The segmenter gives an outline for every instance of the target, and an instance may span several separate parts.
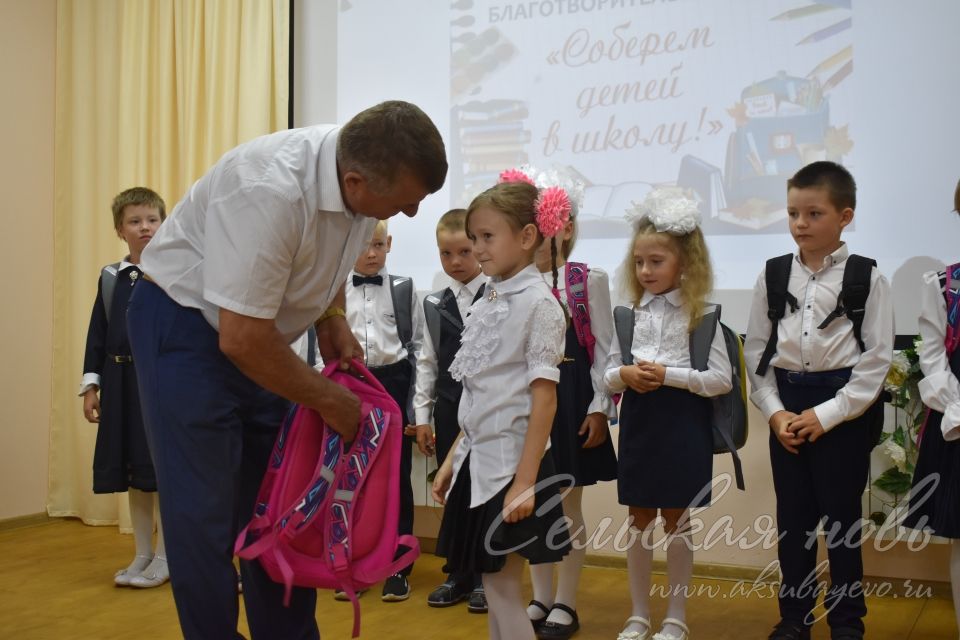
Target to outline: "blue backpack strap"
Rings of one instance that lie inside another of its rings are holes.
[[[788,290],[789,278],[794,254],[786,254],[766,260],[765,278],[768,309],[767,315],[771,322],[771,329],[767,344],[761,357],[756,371],[757,375],[764,376],[775,353],[778,339],[778,323],[786,314],[786,305],[790,305],[792,311],[796,311],[799,307],[797,300]]]
[[[118,277],[120,262],[116,262],[105,266],[101,270],[101,295],[107,319],[109,323],[113,294]]]
[[[633,307],[621,306],[614,307],[614,320],[615,330],[621,351],[621,359],[624,365],[628,366],[633,364],[632,352],[631,354],[635,319]]]

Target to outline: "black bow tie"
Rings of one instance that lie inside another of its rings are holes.
[[[358,287],[367,284],[382,286],[383,282],[383,278],[381,275],[367,276],[363,276],[354,274],[352,278],[353,286]]]

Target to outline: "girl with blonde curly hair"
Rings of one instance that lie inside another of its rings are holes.
[[[649,599],[653,547],[648,541],[659,513],[663,517],[670,593],[667,614],[653,640],[687,640],[690,634],[685,622],[686,591],[692,575],[693,555],[688,509],[710,505],[713,445],[710,398],[730,391],[732,370],[721,331],[716,331],[705,371],[692,368],[689,349],[690,334],[701,320],[713,279],[709,255],[699,224],[698,204],[673,187],[653,190],[629,215],[634,231],[622,272],[631,301],[633,342],[626,342],[630,323],[617,322],[618,339],[613,344],[604,377],[609,393],[623,392],[620,416],[618,475],[618,501],[629,507],[633,539],[627,557],[633,611],[617,640],[648,640],[651,632]],[[621,354],[620,342],[630,346]]]

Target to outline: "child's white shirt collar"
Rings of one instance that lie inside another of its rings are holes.
[[[490,288],[494,289],[498,295],[513,293],[525,289],[533,284],[540,283],[541,285],[543,281],[539,271],[534,264],[530,264],[509,279],[503,280],[498,277],[490,279]]]
[[[841,242],[841,246],[836,250],[830,254],[824,257],[822,264],[817,272],[840,263],[846,260],[849,256],[849,250],[845,242]],[[807,270],[813,273],[813,270],[806,266],[802,261],[799,250],[794,253],[794,261]]]
[[[655,299],[659,297],[664,299],[674,307],[678,307],[682,306],[682,300],[679,287],[664,294],[654,294],[648,290],[645,290],[638,305],[640,307],[645,307],[651,303]]]

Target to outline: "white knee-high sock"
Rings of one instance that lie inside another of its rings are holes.
[[[533,599],[544,605],[549,610],[554,603],[553,580],[555,563],[545,563],[544,564],[530,565],[530,573],[533,590]],[[543,618],[547,615],[540,607],[533,605],[528,605],[527,610],[528,616],[530,620],[539,620]]]
[[[500,640],[530,640],[534,638],[533,629],[523,604],[521,586],[521,576],[524,564],[522,558],[515,554],[510,554],[504,567],[500,572],[483,574],[483,583],[488,603],[489,612],[492,616],[489,624],[491,637]]]
[[[670,589],[670,593],[666,617],[676,619],[685,622],[687,594],[692,576],[693,566],[693,554],[692,541],[688,533],[673,534],[668,545],[667,552],[667,570]],[[679,638],[682,634],[682,630],[674,625],[666,625],[663,630],[668,634]]]
[[[150,563],[153,557],[152,546],[152,532],[153,526],[152,495],[132,488],[128,492],[128,499],[135,546],[135,555],[131,563],[124,569],[116,573],[118,577],[123,574],[130,576],[139,575]]]
[[[169,577],[169,568],[166,557],[161,524],[159,518],[159,509],[156,510],[157,528],[157,543],[152,561],[143,571],[141,575],[142,579],[149,581],[166,581]],[[151,504],[151,516],[153,516],[155,506],[158,502],[156,493],[146,494],[150,496]],[[145,586],[137,583],[139,579],[135,579],[132,584],[135,586]],[[151,517],[151,526],[153,521]]]
[[[153,558],[153,546],[152,542],[154,522],[154,494],[131,488],[128,491],[128,498],[135,545],[136,555],[148,558]]]
[[[960,628],[960,539],[953,539],[951,545],[951,550],[950,571],[953,599],[958,628]]]
[[[577,600],[577,591],[586,553],[585,542],[587,537],[584,527],[584,520],[582,512],[582,487],[575,487],[568,492],[563,501],[563,509],[566,516],[571,520],[570,529],[573,545],[572,549],[558,565],[558,580],[556,596],[553,602],[563,604],[576,610]],[[556,608],[550,613],[549,620],[561,624],[572,624],[572,616]]]
[[[627,561],[628,575],[632,604],[631,616],[636,616],[650,620],[650,597],[653,554],[653,549],[649,539],[653,524],[646,532],[631,526],[630,531],[634,537],[634,541],[627,551]],[[625,627],[624,631],[644,632],[647,628],[636,623],[631,623]]]

